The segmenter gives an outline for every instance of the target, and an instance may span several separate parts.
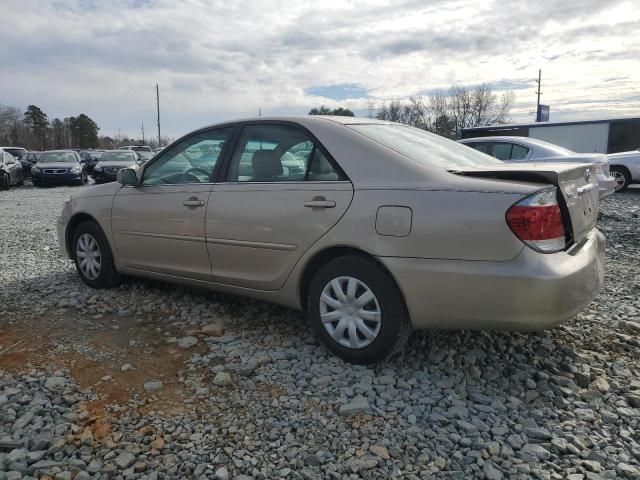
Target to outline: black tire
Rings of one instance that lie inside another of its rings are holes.
[[[616,183],[615,192],[622,192],[626,191],[629,186],[630,182],[630,175],[627,169],[623,167],[614,166],[610,168],[611,175],[616,179]]]
[[[394,280],[384,268],[372,260],[350,255],[333,259],[321,267],[314,275],[310,283],[306,303],[308,318],[317,337],[328,349],[341,358],[351,363],[367,365],[382,361],[404,347],[412,331],[408,311],[401,293]],[[380,312],[380,326],[376,338],[368,345],[361,348],[355,348],[344,346],[332,337],[323,324],[321,317],[321,294],[332,280],[347,276],[351,277],[366,285],[375,296]]]
[[[85,173],[81,174],[81,177],[76,184],[78,186],[82,186],[86,184],[87,182],[87,178]]]
[[[79,224],[73,233],[70,247],[76,268],[82,280],[88,285],[97,289],[111,288],[119,285],[122,281],[122,277],[116,270],[111,249],[105,236],[101,228],[93,221],[86,221]],[[96,241],[99,248],[100,262],[99,273],[96,278],[89,278],[85,273],[81,267],[77,253],[79,240],[85,233]]]
[[[10,188],[10,176],[6,173],[2,175],[2,178],[0,182],[0,189],[5,190],[9,190]]]
[[[35,187],[41,187],[41,183],[38,181],[36,181],[32,180],[32,186]]]

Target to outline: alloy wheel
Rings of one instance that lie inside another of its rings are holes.
[[[76,249],[76,255],[79,267],[83,275],[90,280],[96,280],[100,274],[102,262],[102,257],[98,243],[94,237],[87,233],[83,233],[78,239]]]
[[[334,341],[347,348],[356,349],[364,348],[372,344],[379,334],[382,323],[382,315],[379,303],[374,293],[364,282],[349,276],[342,276],[333,279],[323,288],[320,298],[320,318],[325,329]]]
[[[616,170],[617,171],[613,171],[613,175],[615,182],[615,190],[618,190],[624,187],[626,183],[626,179],[624,173],[620,171]]]

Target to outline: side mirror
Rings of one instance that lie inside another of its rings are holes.
[[[135,170],[131,168],[122,168],[117,173],[117,181],[125,186],[138,186],[138,179]]]

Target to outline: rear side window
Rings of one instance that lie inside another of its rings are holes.
[[[293,182],[316,181],[335,181],[344,179],[323,153],[321,149],[307,133],[301,129],[286,125],[270,125],[250,125],[243,127],[241,134],[232,156],[226,181],[233,182]]]
[[[511,158],[513,160],[521,160],[526,159],[527,155],[528,155],[529,149],[523,146],[515,144],[514,143],[512,147]]]
[[[501,160],[510,160],[511,154],[512,144],[508,143],[494,143],[493,146],[493,156]]]

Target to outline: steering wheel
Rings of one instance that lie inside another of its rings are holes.
[[[189,180],[189,177],[196,180],[197,183],[202,183],[200,179],[195,174],[195,172],[201,172],[209,181],[210,173],[203,169],[198,167],[192,167],[187,170],[182,174],[183,182],[188,183],[195,183]]]

